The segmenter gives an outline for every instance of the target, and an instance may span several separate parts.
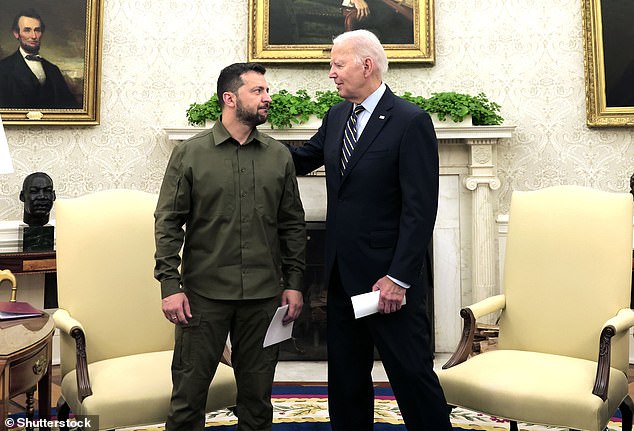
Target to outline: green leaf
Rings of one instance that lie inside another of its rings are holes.
[[[414,96],[411,92],[405,92],[400,97],[420,107],[429,113],[436,113],[441,121],[450,119],[456,122],[461,122],[467,114],[472,116],[474,125],[501,125],[504,120],[499,114],[500,105],[488,100],[487,96],[482,92],[475,96],[453,92],[443,92],[433,93],[431,97]],[[269,111],[268,120],[272,128],[290,128],[295,124],[301,124],[307,122],[310,116],[314,115],[322,119],[331,107],[344,100],[335,90],[317,91],[313,99],[304,88],[293,94],[286,90],[281,90],[277,93],[271,95],[272,102]],[[206,120],[215,121],[219,119],[221,112],[216,93],[208,101],[201,104],[195,103],[191,104],[186,112],[188,122],[193,125],[204,125]]]

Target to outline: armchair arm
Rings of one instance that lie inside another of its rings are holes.
[[[87,397],[92,395],[92,391],[88,372],[88,368],[86,350],[85,332],[83,327],[80,322],[70,316],[69,311],[59,308],[53,315],[53,317],[56,327],[65,332],[75,339],[76,347],[76,377],[79,401],[82,402]]]
[[[611,357],[611,338],[618,333],[626,331],[634,325],[634,310],[629,309],[622,309],[613,317],[604,324],[600,337],[599,353],[597,363],[597,370],[595,378],[595,382],[592,393],[605,401],[607,398]]]
[[[625,309],[620,309],[617,315],[611,318],[605,323],[603,327],[611,326],[615,328],[616,333],[624,332],[628,330],[634,326],[634,310],[629,308]]]
[[[462,335],[460,341],[453,354],[450,358],[441,368],[445,369],[452,367],[466,361],[471,352],[476,328],[476,322],[477,318],[487,315],[496,311],[501,310],[505,307],[505,296],[502,294],[487,298],[477,303],[459,310],[464,322]]]

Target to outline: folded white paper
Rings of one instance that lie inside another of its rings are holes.
[[[278,308],[270,324],[264,339],[263,347],[267,347],[285,340],[291,338],[294,321],[286,325],[283,325],[283,319],[288,309],[288,304]]]
[[[355,316],[355,320],[356,319],[370,315],[378,312],[378,306],[380,294],[380,290],[374,291],[358,295],[351,297],[353,307]],[[406,296],[403,297],[402,305],[406,304]]]

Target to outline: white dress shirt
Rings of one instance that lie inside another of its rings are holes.
[[[44,84],[46,80],[46,75],[43,68],[41,61],[31,60],[26,59],[27,54],[20,46],[20,52],[24,59],[27,65],[39,81],[41,85],[45,85]]]

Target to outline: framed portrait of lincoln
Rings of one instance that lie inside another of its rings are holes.
[[[0,4],[0,114],[4,124],[77,125],[94,125],[99,123],[101,71],[100,65],[101,45],[101,28],[103,12],[103,0],[2,0]]]
[[[333,38],[343,32],[362,28],[374,32],[384,46],[389,60],[393,62],[413,62],[433,64],[435,59],[433,18],[434,0],[249,0],[248,60],[266,63],[283,63],[328,62]]]

